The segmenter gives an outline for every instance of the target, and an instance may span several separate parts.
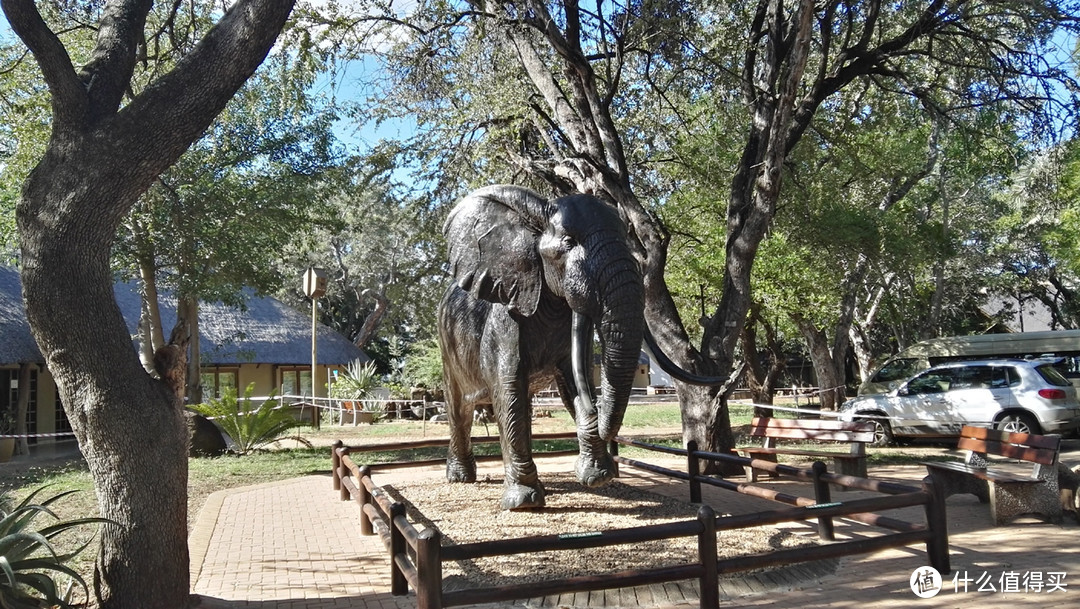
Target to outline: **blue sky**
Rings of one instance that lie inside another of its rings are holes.
[[[383,139],[394,139],[407,138],[415,132],[417,126],[411,121],[395,120],[387,121],[377,126],[374,121],[357,124],[351,118],[338,122],[335,126],[335,135],[349,148],[350,152],[368,150]],[[338,100],[349,101],[362,101],[370,94],[358,88],[365,79],[364,75],[379,68],[372,59],[363,61],[352,61],[337,76],[337,83],[331,83],[330,77],[323,77],[313,88],[314,93],[333,97]]]

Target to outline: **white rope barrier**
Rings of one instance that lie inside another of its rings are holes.
[[[56,433],[45,433],[23,434],[0,434],[0,438],[35,438],[58,437],[75,436],[74,432],[58,432]]]
[[[385,413],[389,411],[387,405],[392,404],[398,407],[398,413],[405,409],[414,410],[419,406],[425,415],[432,409],[437,409],[439,402],[427,402],[423,400],[401,399],[379,399],[369,398],[351,399],[318,397],[298,395],[283,395],[281,396],[252,396],[248,398],[236,398],[251,403],[264,403],[270,401],[278,401],[278,405],[273,407],[274,410],[299,408],[302,419],[305,409],[315,407],[340,416],[361,412]],[[221,417],[205,417],[211,421]],[[362,404],[359,408],[350,404]]]
[[[961,425],[971,425],[993,427],[993,421],[949,420],[940,418],[936,419],[913,419],[894,416],[869,414],[865,413],[851,413],[836,411],[826,411],[815,409],[777,406],[765,404],[751,403],[754,408],[763,408],[788,412],[814,415],[833,418],[848,417],[854,420],[876,420],[887,421],[892,425],[897,421],[906,423],[903,427],[909,427],[917,423],[934,423],[939,425],[948,424],[956,425],[958,430]]]

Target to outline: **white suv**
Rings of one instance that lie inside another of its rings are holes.
[[[845,402],[841,409],[841,420],[874,420],[878,425],[874,445],[885,445],[895,437],[913,436],[926,437],[958,436],[962,425],[979,425],[1026,433],[1068,433],[1080,429],[1080,408],[1075,387],[1047,360],[978,360],[945,363],[921,372],[887,393],[860,396]]]

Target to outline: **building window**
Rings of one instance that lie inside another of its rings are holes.
[[[225,390],[229,388],[237,389],[238,385],[238,369],[232,368],[214,368],[212,369],[204,368],[201,372],[200,376],[204,399],[215,398],[221,398]]]
[[[5,387],[5,391],[0,392],[0,409],[11,413],[13,419],[17,411],[19,390],[18,386],[19,374],[19,369],[0,370],[0,387]],[[26,418],[26,433],[33,434],[38,431],[37,418],[37,391],[38,375],[36,366],[32,366],[30,372],[29,397]],[[62,432],[72,430],[58,400],[57,404],[56,427],[55,431]],[[30,438],[28,443],[35,444],[38,438]]]
[[[280,381],[281,393],[282,396],[312,396],[312,389],[310,368],[282,368]]]

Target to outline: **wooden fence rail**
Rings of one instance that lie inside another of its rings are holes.
[[[619,437],[612,444],[612,452],[618,462],[689,482],[692,503],[701,503],[701,483],[784,503],[793,507],[736,516],[717,516],[709,506],[702,505],[695,520],[597,532],[586,535],[550,535],[441,546],[441,532],[435,527],[419,530],[407,519],[405,505],[395,501],[371,480],[372,465],[357,465],[350,456],[355,452],[438,446],[445,446],[445,439],[362,447],[347,447],[336,441],[332,450],[333,483],[342,500],[353,500],[361,509],[361,534],[380,536],[390,556],[391,594],[406,595],[410,587],[416,591],[418,609],[439,609],[447,607],[697,579],[700,586],[700,608],[719,608],[719,574],[865,553],[925,542],[930,564],[943,573],[950,572],[943,496],[928,477],[921,488],[829,473],[821,461],[808,470],[754,459],[753,467],[813,483],[815,498],[800,497],[749,484],[733,482],[699,474],[699,460],[732,461],[741,466],[752,460],[742,457],[698,451],[692,443],[687,449],[673,449]],[[680,565],[573,577],[532,583],[443,591],[443,562],[528,553],[595,548],[690,536],[698,537],[698,555]],[[895,531],[875,537],[719,560],[717,553],[717,531],[817,519],[820,538],[834,541],[833,519],[840,516]],[[618,456],[618,445],[633,446],[687,457],[688,472],[681,472]],[[928,524],[922,525],[880,516],[877,511],[924,505]],[[878,492],[884,496],[838,502],[831,502],[830,484]],[[577,437],[573,434],[537,434],[533,439],[565,439]],[[476,442],[499,441],[490,437],[472,439]]]
[[[701,485],[705,484],[794,506],[790,509],[722,518],[717,530],[767,525],[790,521],[818,519],[819,536],[826,541],[835,541],[833,518],[838,516],[898,532],[873,539],[825,546],[836,556],[866,553],[889,547],[899,547],[921,542],[926,543],[929,564],[945,575],[951,571],[948,552],[947,519],[943,492],[938,483],[930,477],[924,478],[921,487],[831,473],[823,462],[814,462],[810,470],[728,454],[698,451],[695,442],[689,442],[686,450],[654,445],[618,436],[611,444],[617,462],[688,482],[691,503],[701,503]],[[726,462],[739,467],[749,466],[782,476],[812,482],[815,496],[811,498],[796,496],[748,483],[739,483],[711,476],[701,475],[699,460]],[[631,446],[684,457],[688,460],[686,473],[618,456],[618,445]],[[922,525],[879,515],[877,511],[896,509],[918,505],[924,506],[926,524]],[[854,489],[880,493],[886,496],[832,503],[830,484]],[[752,564],[754,560],[746,560],[744,564]]]

